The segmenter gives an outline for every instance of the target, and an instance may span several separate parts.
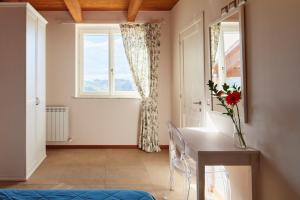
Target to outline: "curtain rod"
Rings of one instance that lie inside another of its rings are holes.
[[[124,24],[134,24],[149,23],[160,23],[164,24],[167,22],[163,19],[150,19],[152,20],[141,22],[124,22]]]
[[[66,21],[58,19],[56,19],[57,22],[61,24],[138,24],[153,23],[157,23],[166,24],[166,23],[165,19],[153,19],[146,21],[146,20],[144,21],[130,22],[123,20],[115,20],[111,21],[105,20],[107,21],[95,20],[87,20],[80,23],[77,23],[73,21]]]

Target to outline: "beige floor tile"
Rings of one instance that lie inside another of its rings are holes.
[[[112,150],[107,150],[107,161],[106,165],[108,168],[115,167],[127,167],[144,166],[143,159],[142,161],[142,156],[146,154],[146,153],[143,152],[138,150],[132,149],[119,150],[119,149],[114,150],[110,149]]]
[[[151,183],[156,186],[162,187],[169,188],[170,182],[170,170],[168,165],[167,164],[161,165],[147,165],[146,168],[150,176]],[[183,187],[184,181],[185,179],[183,175],[181,174],[175,173],[175,184],[179,187]]]
[[[140,190],[149,191],[153,189],[153,186],[151,184],[145,185],[141,184],[137,185],[131,184],[132,185],[124,184],[125,185],[120,184],[116,184],[110,185],[111,184],[106,184],[106,189],[125,189],[136,190]]]
[[[6,188],[8,189],[57,189],[58,184],[18,184],[16,185],[12,185],[9,187]]]
[[[105,150],[99,149],[92,150],[70,149],[64,150],[48,150],[46,159],[27,182],[0,182],[0,188],[33,189],[122,189],[144,190],[152,194],[157,200],[161,200],[166,198],[170,200],[184,200],[183,188],[184,184],[184,178],[177,173],[175,181],[175,191],[169,191],[169,158],[167,149],[157,153],[146,153],[142,151],[134,149],[109,149]],[[192,194],[190,200],[193,200]]]
[[[59,189],[105,189],[105,185],[89,184],[60,184],[56,186],[58,190]]]
[[[47,159],[45,160],[45,164],[54,165],[92,165],[101,166],[105,165],[106,161],[107,153],[103,150],[96,150],[98,149],[92,150],[73,149],[69,149],[65,150],[62,150],[62,152],[56,152],[59,150],[50,150],[50,154],[48,150],[47,152]]]
[[[60,182],[70,184],[91,184],[104,185],[105,183],[105,177],[106,171],[104,167],[90,166],[86,165],[80,166],[82,165],[71,165],[73,166],[68,166],[63,172],[61,177],[60,178]]]
[[[110,167],[106,169],[106,178],[105,182],[110,185],[117,184],[137,185],[138,184],[151,184],[149,175],[147,171],[144,167]]]
[[[58,184],[60,183],[60,179],[63,173],[66,168],[66,166],[62,165],[61,166],[55,165],[47,165],[43,164],[38,168],[34,174],[30,177],[28,181],[26,181],[26,184]]]

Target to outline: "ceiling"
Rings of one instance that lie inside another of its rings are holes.
[[[130,0],[78,0],[79,3],[82,11],[127,11],[130,3]],[[34,8],[38,10],[49,11],[55,11],[68,10],[64,0],[4,0],[4,2],[28,2],[32,4]],[[144,0],[141,4],[139,10],[148,11],[160,11],[171,10],[173,7],[179,0]]]

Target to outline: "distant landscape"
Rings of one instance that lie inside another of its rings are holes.
[[[108,89],[108,80],[103,80],[96,79],[92,80],[85,80],[84,83],[84,91],[87,92],[92,92],[107,91]],[[127,79],[115,79],[115,90],[118,91],[134,91],[136,90],[134,85],[131,81]]]

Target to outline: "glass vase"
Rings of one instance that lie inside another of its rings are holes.
[[[245,137],[245,134],[242,132],[239,133],[235,127],[235,124],[234,126],[234,133],[233,137],[234,141],[234,146],[238,148],[245,149],[247,148]]]

